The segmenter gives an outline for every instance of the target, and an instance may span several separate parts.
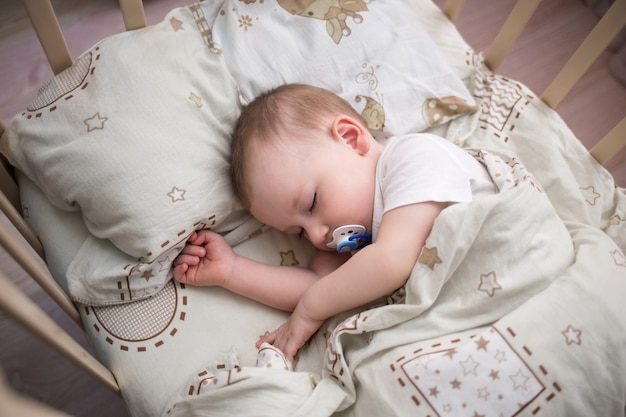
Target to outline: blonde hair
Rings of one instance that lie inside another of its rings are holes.
[[[251,207],[246,186],[248,182],[246,171],[247,161],[254,156],[254,150],[261,145],[277,145],[281,136],[298,139],[302,137],[302,131],[325,131],[330,121],[339,115],[343,114],[354,118],[365,125],[365,121],[348,102],[330,91],[321,88],[300,84],[286,84],[260,95],[243,108],[242,112],[235,126],[232,137],[230,173],[234,192],[247,209]]]

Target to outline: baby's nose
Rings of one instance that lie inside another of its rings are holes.
[[[329,227],[323,225],[319,225],[314,227],[307,233],[311,242],[316,245],[320,245],[324,246],[329,240]]]

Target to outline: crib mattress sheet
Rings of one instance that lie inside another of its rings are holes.
[[[613,415],[622,410],[626,383],[624,337],[626,311],[619,297],[626,284],[626,194],[615,186],[609,173],[596,163],[560,118],[521,83],[492,74],[431,2],[420,2],[422,23],[435,40],[448,64],[462,80],[479,108],[430,130],[467,149],[483,150],[521,163],[536,182],[523,181],[533,192],[546,198],[553,212],[550,221],[541,222],[523,211],[510,234],[501,229],[485,228],[485,239],[501,234],[505,243],[524,246],[529,241],[521,239],[526,225],[540,235],[552,232],[570,249],[566,264],[558,264],[553,256],[526,263],[510,255],[516,251],[495,246],[489,251],[519,262],[518,270],[532,266],[537,283],[530,292],[513,291],[519,297],[512,303],[458,305],[456,312],[444,321],[423,311],[437,311],[437,296],[425,310],[423,282],[412,278],[404,293],[396,293],[386,306],[336,317],[303,350],[294,371],[256,366],[259,355],[254,343],[259,335],[280,325],[288,316],[218,288],[199,288],[168,281],[156,294],[137,302],[108,306],[79,306],[89,335],[101,359],[115,373],[132,416],[177,415],[370,415],[375,412],[393,415],[454,415],[460,408],[466,415]],[[52,207],[35,184],[21,177],[22,196],[32,224],[44,242],[52,268],[62,276],[89,233],[79,215]],[[241,253],[271,264],[307,265],[313,249],[304,242],[257,225],[246,232],[249,238],[235,248]],[[491,302],[501,294],[505,278],[494,271],[480,269],[471,285],[473,293]],[[419,268],[426,274],[440,273],[444,259],[440,251],[427,253]],[[459,237],[451,230],[440,235],[452,243]],[[552,265],[549,273],[537,273],[545,264]],[[446,283],[453,274],[443,274],[439,279]],[[464,250],[479,250],[470,241]]]

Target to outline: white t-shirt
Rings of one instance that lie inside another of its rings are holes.
[[[455,203],[468,202],[479,196],[495,194],[497,189],[486,169],[481,163],[464,150],[442,138],[431,134],[422,133],[407,135],[390,139],[385,146],[377,165],[372,237],[376,240],[383,214],[395,208],[411,204],[430,201]]]

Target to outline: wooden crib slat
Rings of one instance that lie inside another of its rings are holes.
[[[604,164],[619,152],[622,148],[626,147],[626,117],[624,117],[610,132],[595,145],[591,148],[590,152],[600,164]]]
[[[43,266],[41,261],[20,241],[14,232],[6,221],[0,221],[0,244],[38,284],[59,306],[71,318],[79,325],[82,326],[82,322],[78,311],[68,296],[57,283],[51,275],[48,269]]]
[[[485,56],[485,63],[491,71],[496,72],[499,67],[514,44],[537,8],[541,0],[518,0],[506,20],[487,52]]]
[[[126,30],[133,30],[145,27],[146,23],[145,15],[142,0],[119,0],[119,2]]]
[[[103,383],[112,390],[119,393],[119,387],[112,373],[90,354],[30,299],[23,294],[1,270],[0,272],[0,308],[17,321],[41,338],[49,345]]]
[[[12,223],[19,222],[14,215],[16,212],[20,219],[21,217],[18,210],[20,206],[19,203],[19,192],[16,185],[13,181],[5,167],[0,163],[0,189],[3,193],[0,193],[0,210],[10,219]]]
[[[603,17],[585,39],[581,45],[570,58],[565,65],[549,85],[541,96],[542,100],[551,107],[554,108],[558,105],[609,44],[626,24],[626,0],[616,0]]]
[[[443,11],[450,21],[455,22],[459,15],[463,6],[465,0],[447,0],[443,8]]]
[[[32,23],[34,29],[40,42],[54,74],[57,74],[72,65],[72,59],[55,14],[51,4],[49,0],[22,0],[23,4]]]
[[[18,186],[14,178],[8,169],[8,163],[4,157],[0,156],[0,210],[8,219],[41,258],[44,259],[44,252],[42,244],[35,234],[25,221],[21,212],[21,206]],[[0,121],[0,136],[4,131],[4,126]]]
[[[19,191],[18,187],[14,179],[9,171],[9,167],[8,163],[4,157],[0,154],[0,189],[5,195],[7,200],[15,209],[19,210],[21,206],[20,207]],[[0,128],[2,127],[0,122]]]
[[[72,65],[72,58],[52,6],[50,0],[22,0],[24,6],[31,21],[38,38],[54,74],[57,74]],[[120,5],[126,30],[133,30],[147,26],[142,0],[119,0]]]
[[[40,241],[36,235],[28,225],[20,213],[9,200],[5,195],[4,192],[0,192],[0,211],[4,214],[32,248],[43,260],[44,258],[44,250]],[[4,188],[0,188],[0,189],[4,190]]]

